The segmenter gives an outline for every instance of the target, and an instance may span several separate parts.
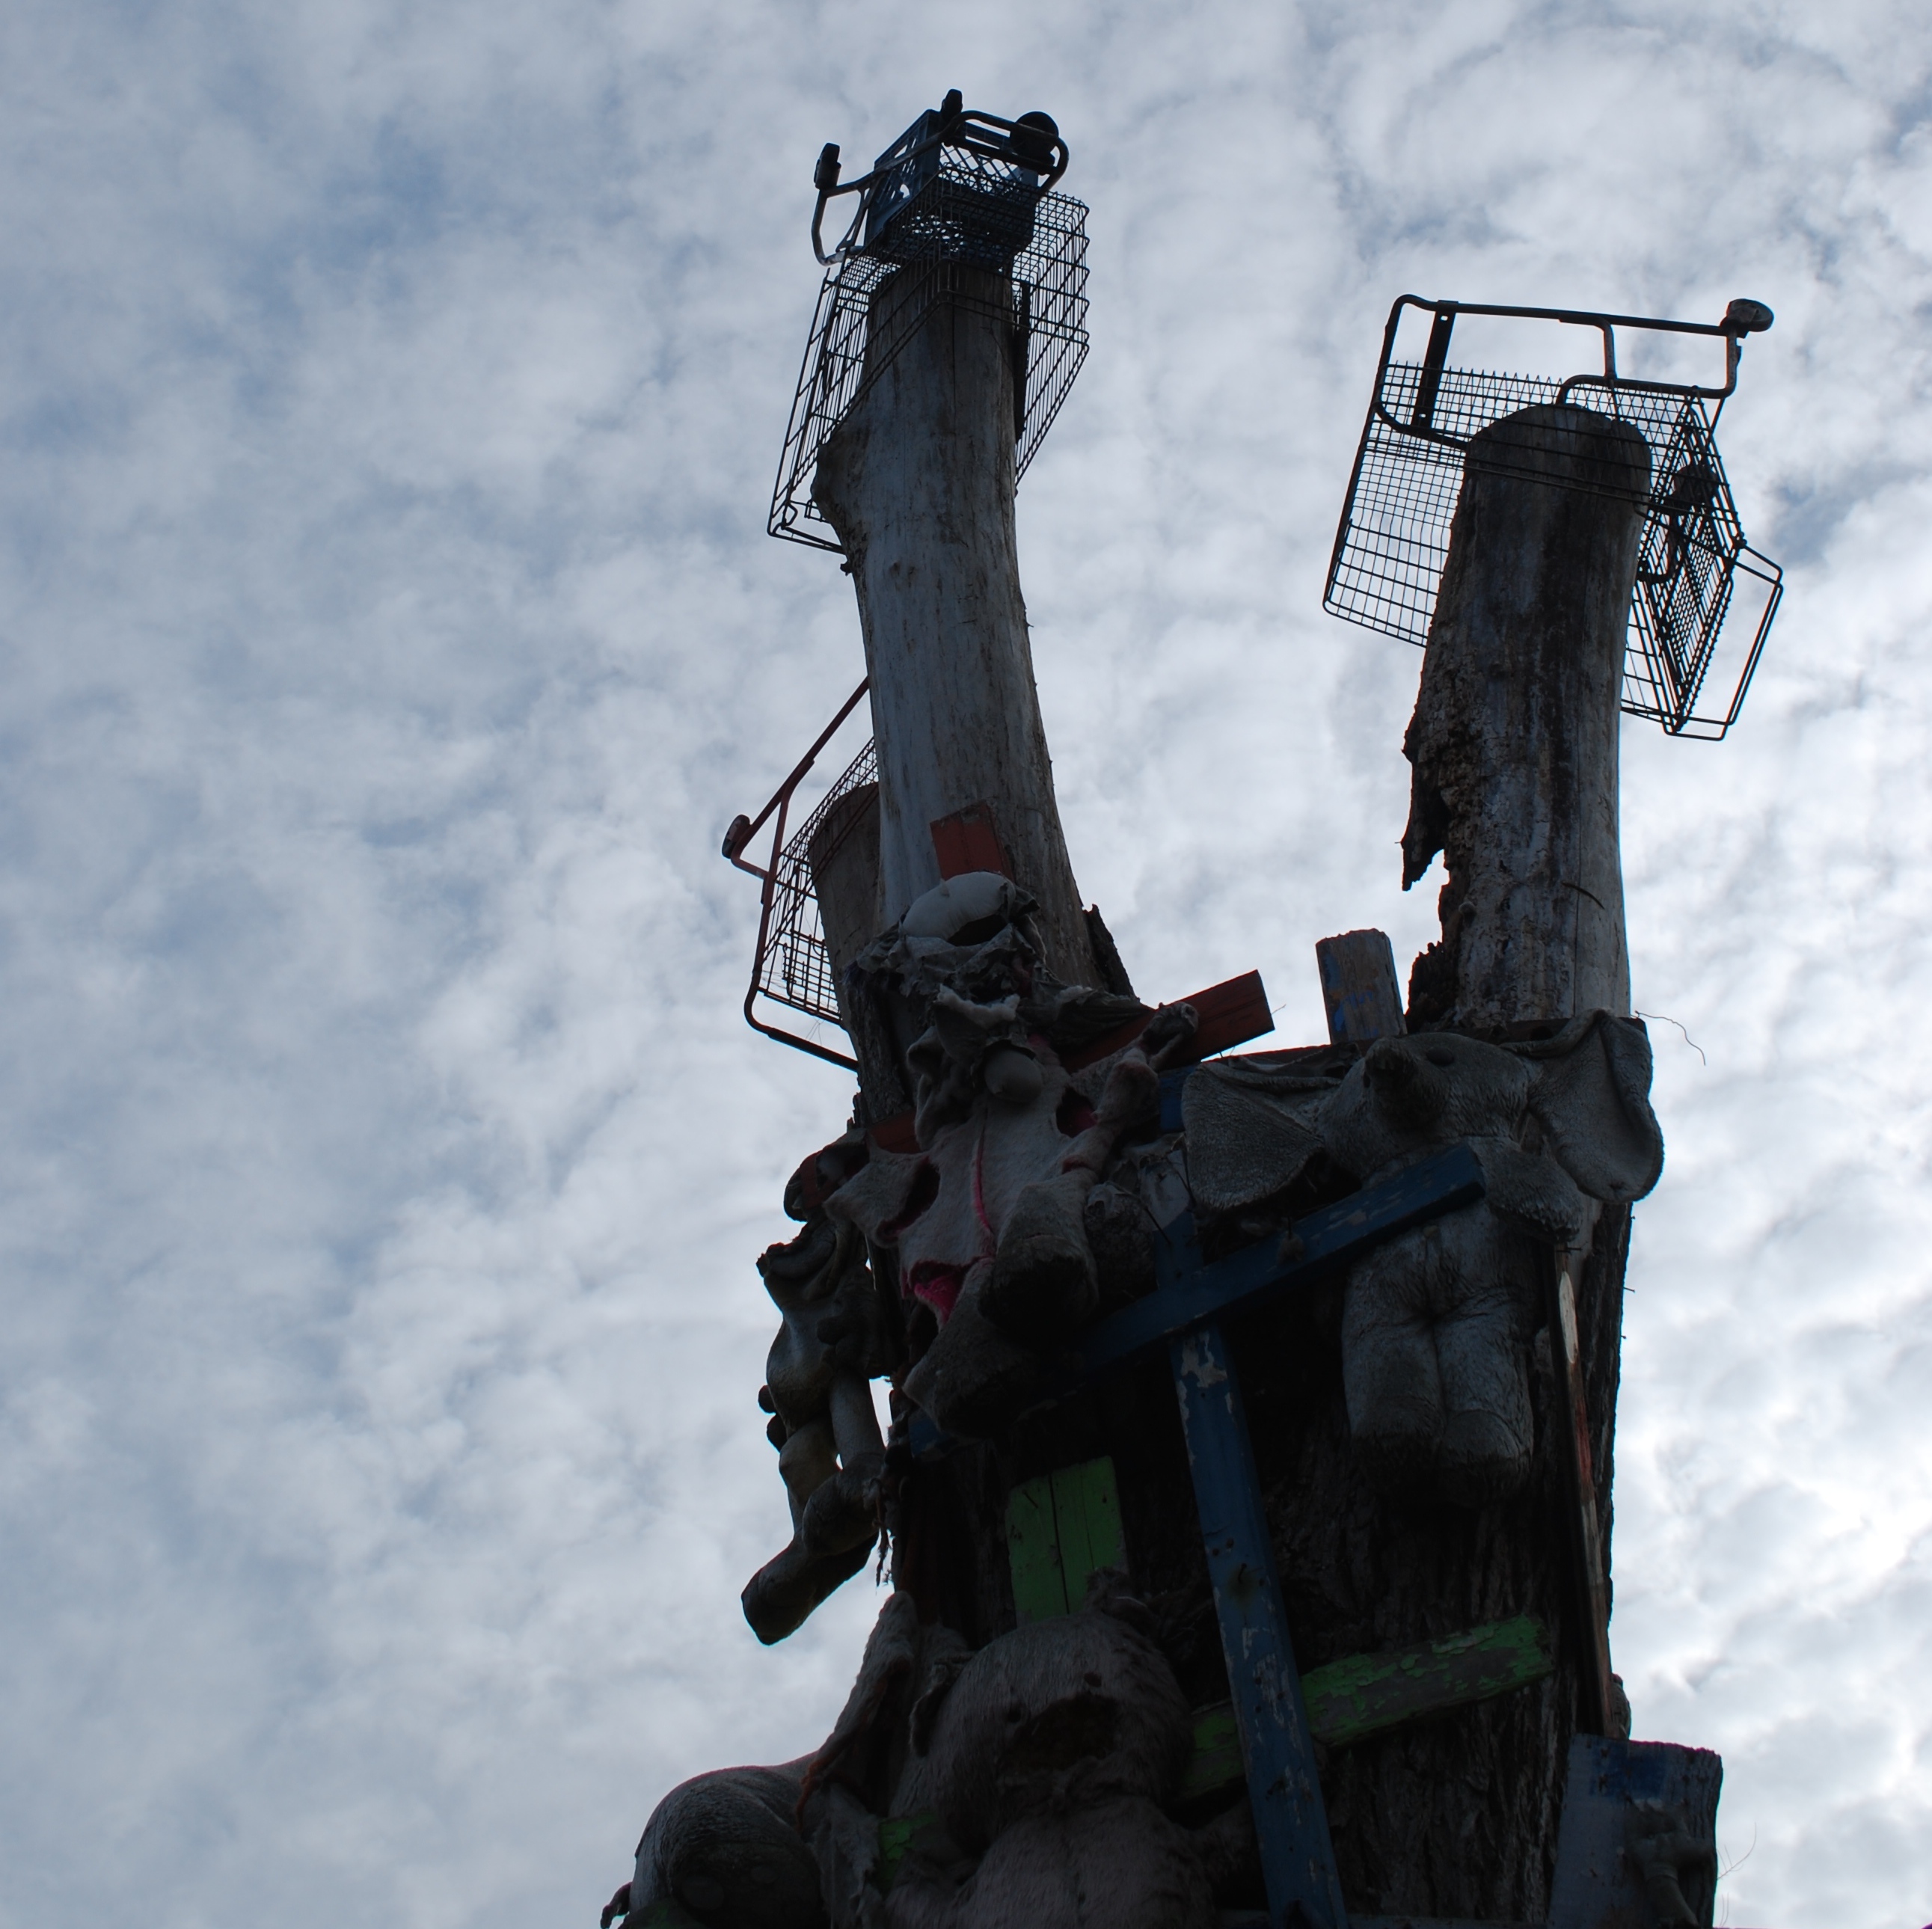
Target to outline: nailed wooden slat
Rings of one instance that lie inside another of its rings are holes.
[[[1084,1603],[1091,1575],[1100,1570],[1124,1566],[1125,1554],[1115,1468],[1111,1457],[1102,1457],[1056,1471],[1052,1477],[1055,1522],[1059,1537],[1061,1568],[1069,1612],[1077,1610]]]
[[[1244,1412],[1222,1331],[1211,1320],[1174,1339],[1170,1352],[1186,1453],[1236,1719],[1240,1726],[1251,1812],[1270,1912],[1285,1923],[1298,1912],[1313,1929],[1344,1929],[1346,1912]]]
[[[996,872],[1010,878],[1012,875],[1010,860],[998,832],[991,805],[982,801],[932,821],[929,830],[942,880],[976,872]]]
[[[1006,1517],[1008,1553],[1017,1618],[1022,1624],[1063,1615],[1069,1611],[1068,1594],[1055,1515],[1052,1475],[1042,1475],[1014,1487],[1009,1497]]]
[[[1176,1798],[1184,1804],[1216,1794],[1240,1784],[1245,1777],[1239,1732],[1231,1702],[1220,1702],[1197,1712],[1194,1717],[1192,1750]]]
[[[1288,1240],[1266,1240],[1210,1264],[1196,1266],[1080,1335],[1075,1346],[1082,1374],[1092,1374],[1205,1318],[1232,1315],[1279,1291],[1322,1276],[1346,1263],[1366,1246],[1482,1198],[1485,1186],[1480,1166],[1466,1146],[1458,1144],[1296,1222]]]
[[[1658,1897],[1646,1892],[1646,1876],[1655,1882],[1662,1862],[1690,1915],[1671,1917],[1708,1926],[1712,1922],[1716,1875],[1714,1822],[1721,1783],[1722,1762],[1714,1753],[1666,1744],[1633,1742],[1579,1733],[1572,1738],[1551,1902],[1551,1921],[1564,1929],[1614,1929],[1659,1920]],[[1658,1830],[1665,1827],[1673,1848],[1660,1856]]]
[[[1198,993],[1185,1000],[1196,1010],[1198,1023],[1192,1047],[1198,1057],[1208,1058],[1275,1029],[1265,988],[1258,971],[1251,971]]]
[[[1089,1578],[1096,1570],[1124,1566],[1125,1557],[1115,1470],[1111,1458],[1103,1456],[1037,1477],[1014,1488],[1009,1497],[1006,1520],[1009,1558],[1018,1619],[1024,1624],[1078,1610],[1085,1600]]]
[[[1196,1060],[1220,1053],[1274,1029],[1264,986],[1258,971],[1251,971],[1176,1000],[1193,1006],[1198,1022],[1190,1055]],[[1066,1058],[1067,1069],[1075,1071],[1126,1048],[1144,1030],[1154,1014],[1148,1012],[1130,1022]]]
[[[1350,1658],[1308,1672],[1301,1681],[1310,1730],[1316,1740],[1331,1748],[1505,1694],[1549,1676],[1554,1666],[1548,1630],[1532,1616],[1483,1626],[1441,1642],[1388,1652]],[[1180,1792],[1183,1800],[1201,1799],[1238,1783],[1244,1774],[1232,1704],[1221,1703],[1198,1712],[1195,1719],[1193,1748]]]
[[[1317,1737],[1329,1745],[1340,1745],[1412,1721],[1508,1693],[1550,1676],[1554,1666],[1548,1632],[1540,1622],[1526,1616],[1478,1628],[1448,1640],[1387,1654],[1354,1657],[1314,1671],[1304,1682],[1311,1724]]]
[[[1318,971],[1332,1043],[1364,1045],[1378,1037],[1401,1036],[1406,1030],[1402,999],[1390,942],[1384,932],[1369,928],[1320,939],[1316,946]]]
[[[928,1811],[908,1816],[883,1819],[878,1826],[879,1856],[874,1867],[874,1880],[881,1892],[889,1894],[909,1858],[930,1842],[944,1841],[944,1833],[937,1815]]]
[[[910,1109],[894,1114],[867,1127],[867,1137],[877,1148],[892,1154],[910,1154],[920,1150],[914,1129],[914,1114]]]

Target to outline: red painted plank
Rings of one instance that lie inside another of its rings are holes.
[[[1195,1007],[1199,1020],[1188,1061],[1218,1054],[1275,1028],[1259,972],[1250,972],[1178,1000]],[[1064,1061],[1069,1070],[1077,1070],[1126,1047],[1140,1035],[1154,1015],[1149,1012],[1071,1054]],[[868,1137],[880,1150],[908,1154],[917,1150],[910,1111],[894,1114],[868,1128]],[[939,826],[934,825],[936,844]]]
[[[1252,971],[1179,1000],[1196,1008],[1198,1020],[1198,1030],[1186,1058],[1190,1061],[1214,1055],[1275,1028],[1260,974]],[[1066,1060],[1069,1070],[1078,1070],[1124,1048],[1140,1034],[1150,1019],[1152,1014],[1132,1020]]]
[[[975,872],[992,872],[1011,878],[1011,864],[998,837],[991,806],[983,801],[933,821],[928,827],[943,880]]]

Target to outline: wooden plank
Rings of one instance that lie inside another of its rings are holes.
[[[1089,1577],[1100,1569],[1125,1565],[1116,1473],[1111,1458],[1103,1456],[1041,1475],[1014,1487],[1009,1496],[1006,1518],[1008,1552],[1017,1617],[1024,1624],[1076,1611],[1086,1599]]]
[[[1125,1552],[1115,1469],[1110,1457],[1102,1457],[1056,1471],[1052,1477],[1054,1518],[1060,1544],[1060,1561],[1069,1612],[1084,1605],[1091,1574],[1100,1570],[1125,1566]]]
[[[1369,928],[1318,940],[1316,947],[1318,971],[1332,1044],[1365,1045],[1378,1037],[1402,1036],[1406,1031],[1402,998],[1390,940],[1384,932]]]
[[[1240,1727],[1250,1798],[1271,1918],[1285,1929],[1298,1910],[1313,1929],[1346,1929],[1346,1918],[1323,1799],[1239,1389],[1222,1332],[1210,1322],[1172,1341],[1172,1360],[1205,1553],[1237,1721]]]
[[[1549,1676],[1555,1666],[1547,1629],[1531,1616],[1478,1628],[1442,1641],[1395,1651],[1350,1658],[1312,1671],[1301,1678],[1310,1732],[1323,1745],[1336,1746],[1506,1694]],[[1199,1712],[1194,1720],[1194,1746],[1180,1791],[1183,1800],[1204,1798],[1239,1781],[1242,1772],[1232,1705],[1222,1702]]]
[[[1012,878],[1011,862],[998,835],[991,804],[982,801],[931,822],[929,830],[942,880],[976,872],[994,872]]]
[[[1721,1785],[1722,1761],[1712,1751],[1579,1734],[1572,1738],[1552,1896],[1551,1922],[1562,1929],[1616,1929],[1660,1919],[1657,1897],[1646,1893],[1645,1845],[1655,1826],[1670,1825],[1691,1853],[1688,1858],[1666,1856],[1693,1922],[1707,1926],[1712,1922],[1716,1876],[1714,1822]]]
[[[874,1880],[882,1892],[889,1894],[909,1859],[929,1841],[944,1840],[944,1832],[937,1814],[927,1810],[910,1816],[882,1819],[878,1826],[879,1855],[874,1867]]]
[[[1275,1029],[1264,983],[1258,971],[1250,971],[1197,993],[1184,1001],[1195,1007],[1199,1020],[1193,1044],[1193,1054],[1204,1059]]]
[[[1567,1492],[1574,1587],[1582,1630],[1579,1727],[1586,1732],[1605,1736],[1611,1727],[1612,1668],[1608,1643],[1610,1597],[1596,1501],[1589,1420],[1576,1316],[1576,1288],[1586,1255],[1579,1252],[1557,1253],[1552,1270],[1548,1318],[1556,1342],[1554,1360],[1562,1421],[1558,1423],[1559,1451]]]
[[[1081,1335],[1073,1350],[1082,1377],[1100,1372],[1199,1321],[1245,1311],[1274,1294],[1309,1282],[1345,1264],[1370,1245],[1483,1198],[1485,1186],[1480,1165],[1466,1146],[1459,1144],[1297,1222],[1286,1240],[1270,1238],[1210,1264],[1186,1270]]]
[[[880,1150],[894,1154],[910,1154],[920,1150],[914,1129],[914,1113],[909,1109],[895,1114],[867,1127],[867,1137]]]
[[[1052,1475],[1040,1475],[1014,1488],[1009,1497],[1006,1516],[1008,1552],[1016,1614],[1022,1624],[1066,1614],[1070,1604],[1056,1520]]]
[[[1194,1717],[1192,1751],[1177,1792],[1177,1800],[1184,1804],[1219,1793],[1242,1782],[1245,1775],[1239,1730],[1232,1702],[1223,1702],[1198,1712]]]
[[[1479,1628],[1446,1640],[1386,1654],[1352,1657],[1310,1672],[1303,1684],[1312,1730],[1324,1744],[1339,1746],[1418,1720],[1504,1694],[1549,1676],[1555,1667],[1548,1630],[1534,1618],[1525,1616]]]
[[[1466,1146],[1457,1145],[1297,1222],[1286,1240],[1270,1238],[1210,1265],[1201,1264],[1188,1214],[1165,1228],[1156,1248],[1163,1284],[1078,1337],[1042,1390],[1042,1400],[1065,1398],[1090,1379],[1154,1345],[1172,1340],[1199,1321],[1251,1310],[1275,1295],[1327,1275],[1380,1240],[1483,1198],[1485,1187],[1480,1165]],[[910,1445],[922,1456],[949,1452],[954,1442],[916,1411],[910,1424]]]
[[[1193,1006],[1198,1022],[1189,1055],[1195,1060],[1222,1052],[1275,1029],[1264,987],[1258,972],[1251,971],[1176,1000]],[[1140,1035],[1154,1015],[1149,1011],[1067,1057],[1064,1062],[1069,1070],[1077,1070],[1124,1048]]]

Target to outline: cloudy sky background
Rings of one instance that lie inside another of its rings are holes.
[[[772,1320],[750,1263],[784,1229],[784,1175],[840,1125],[840,1076],[749,1032],[738,1016],[756,890],[716,855],[724,825],[753,808],[860,674],[850,586],[832,559],[768,541],[762,520],[817,278],[805,238],[812,164],[827,138],[862,161],[949,85],[992,109],[1058,116],[1076,158],[1066,187],[1092,203],[1094,349],[1022,494],[1020,538],[1048,727],[1077,872],[1144,990],[1173,995],[1258,965],[1287,1042],[1320,1035],[1312,942],[1380,923],[1406,960],[1430,933],[1436,880],[1404,898],[1396,850],[1418,652],[1325,616],[1320,586],[1382,319],[1402,291],[1712,318],[1748,293],[1778,310],[1751,348],[1724,445],[1747,524],[1790,593],[1742,729],[1717,748],[1626,725],[1625,839],[1636,999],[1654,1026],[1670,1162],[1641,1214],[1631,1277],[1617,1504],[1616,1642],[1642,1733],[1721,1750],[1724,1920],[1771,1929],[1914,1929],[1932,1916],[1932,26],[1917,6],[800,4],[17,2],[0,28],[0,1906],[4,1928],[586,1929],[670,1784],[814,1745],[842,1698],[877,1600],[852,1586],[776,1652],[744,1628],[738,1590],[784,1537],[754,1404]]]

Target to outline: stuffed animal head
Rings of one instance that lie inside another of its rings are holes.
[[[1090,1609],[1020,1627],[940,1674],[925,1688],[914,1709],[911,1740],[922,1762],[920,1778],[950,1836],[970,1852],[982,1852],[1005,1827],[1023,1816],[1134,1796],[1160,1803],[1169,1797],[1185,1760],[1190,1733],[1187,1704],[1166,1660],[1145,1636],[1109,1610]]]
[[[1532,1120],[1544,1150],[1585,1192],[1600,1201],[1623,1204],[1641,1197],[1657,1183],[1664,1159],[1661,1135],[1648,1100],[1652,1065],[1647,1036],[1638,1022],[1597,1011],[1572,1020],[1552,1039],[1502,1046],[1441,1030],[1376,1040],[1323,1107],[1318,1126],[1324,1147],[1340,1166],[1364,1182],[1400,1162],[1462,1140],[1517,1140],[1526,1120]]]
[[[1505,1049],[1452,1034],[1431,1033],[1376,1040],[1351,1070],[1324,1109],[1321,1132],[1328,1151],[1345,1168],[1364,1178],[1398,1160],[1472,1137],[1513,1137],[1525,1109],[1532,1081],[1528,1066]]]

